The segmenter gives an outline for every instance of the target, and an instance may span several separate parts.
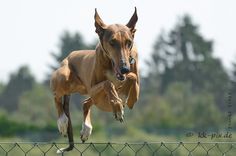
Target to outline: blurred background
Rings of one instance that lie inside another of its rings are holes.
[[[235,36],[236,21],[233,17],[236,13],[236,2],[232,0],[225,1],[203,0],[186,0],[170,1],[150,0],[145,2],[138,0],[101,1],[93,0],[80,1],[76,0],[59,1],[55,0],[45,1],[17,0],[0,1],[0,55],[1,59],[0,74],[0,141],[61,141],[66,142],[67,140],[59,135],[56,123],[56,114],[52,94],[49,88],[49,80],[51,72],[58,67],[60,62],[73,50],[86,49],[94,49],[98,41],[94,26],[94,9],[97,8],[100,15],[106,24],[117,23],[126,24],[137,6],[139,19],[135,39],[139,52],[141,80],[141,92],[140,99],[132,110],[125,110],[125,122],[121,124],[113,119],[112,113],[105,113],[94,107],[92,111],[92,121],[94,128],[93,133],[89,140],[94,142],[121,141],[199,141],[198,133],[207,132],[208,134],[229,132],[233,134],[232,139],[218,138],[227,141],[232,141],[236,140],[234,136],[236,128],[236,84],[236,51]],[[76,142],[80,142],[79,135],[82,122],[81,101],[85,98],[75,93],[71,100],[72,120]],[[203,141],[211,140],[210,136]]]

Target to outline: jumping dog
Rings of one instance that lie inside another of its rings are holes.
[[[140,85],[138,65],[138,59],[137,50],[133,42],[136,29],[135,26],[138,19],[136,7],[135,10],[129,22],[125,25],[118,24],[106,25],[100,17],[96,9],[95,10],[95,32],[98,34],[99,42],[95,50],[81,50],[72,52],[61,62],[61,66],[52,73],[50,84],[54,97],[54,99],[58,115],[58,120],[57,122],[59,131],[63,136],[68,136],[69,146],[58,150],[58,153],[72,150],[74,146],[73,134],[69,108],[70,95],[76,92],[90,97],[83,101],[83,110],[84,120],[82,125],[82,129],[80,133],[82,142],[85,142],[91,134],[92,130],[92,126],[90,116],[90,109],[93,104],[103,111],[113,112],[116,120],[123,122],[124,118],[124,108],[126,104],[131,110],[139,97]]]

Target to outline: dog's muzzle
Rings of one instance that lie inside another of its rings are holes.
[[[125,60],[123,59],[121,59],[120,62],[120,70],[121,74],[125,74],[131,71],[130,70],[130,69],[127,65]]]
[[[114,63],[112,59],[112,65],[117,79],[121,81],[125,80],[125,74],[129,73],[130,71],[130,67],[128,66],[127,65],[125,60],[123,59],[121,59],[120,62],[120,67],[118,68],[116,68]],[[134,64],[135,62],[134,58],[132,57],[130,57],[129,60],[130,65]]]
[[[125,77],[124,74],[126,74],[127,73],[130,72],[130,69],[127,66],[124,66],[120,68],[120,73],[119,72],[117,72],[116,76],[118,80],[123,81],[125,80]],[[120,73],[122,73],[120,74]]]
[[[116,68],[115,64],[112,59],[111,63],[112,61],[112,65],[115,73],[116,78],[120,81],[126,80],[125,79],[125,75],[124,77],[123,73],[126,72],[128,71],[124,71],[124,68],[122,73],[121,70],[122,72],[122,68]],[[125,70],[126,70],[126,69],[125,68]]]
[[[130,70],[127,66],[126,66],[124,66],[120,68],[121,74],[125,74],[131,71]]]

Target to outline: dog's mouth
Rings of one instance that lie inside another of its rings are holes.
[[[126,75],[121,74],[119,67],[116,67],[115,63],[112,61],[110,62],[112,62],[112,66],[116,77],[119,81],[124,81],[126,77],[124,76]]]
[[[116,78],[120,81],[124,81],[125,80],[125,76],[117,72],[116,74]]]

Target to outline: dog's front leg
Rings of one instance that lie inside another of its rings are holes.
[[[90,115],[90,109],[93,103],[92,104],[92,100],[93,99],[90,98],[86,99],[83,103],[83,109],[84,117],[84,121],[82,125],[82,129],[80,133],[80,137],[82,142],[84,143],[87,139],[88,141],[88,137],[91,135],[92,131],[92,127]]]
[[[127,103],[128,106],[131,110],[133,107],[135,102],[138,100],[139,94],[140,88],[139,90],[138,78],[136,74],[131,72],[132,73],[127,74],[125,83],[122,86],[118,91],[118,93],[122,100],[123,101],[126,103]]]
[[[115,89],[115,85],[114,87],[113,83],[108,80],[101,82],[91,88],[89,92],[90,96],[95,100],[95,102],[100,100],[98,99],[105,99],[105,101],[103,100],[102,101],[110,104],[112,108],[116,120],[123,122],[124,118],[124,113],[122,101],[119,97],[116,90]],[[102,94],[103,96],[105,92],[105,97],[101,97]]]

